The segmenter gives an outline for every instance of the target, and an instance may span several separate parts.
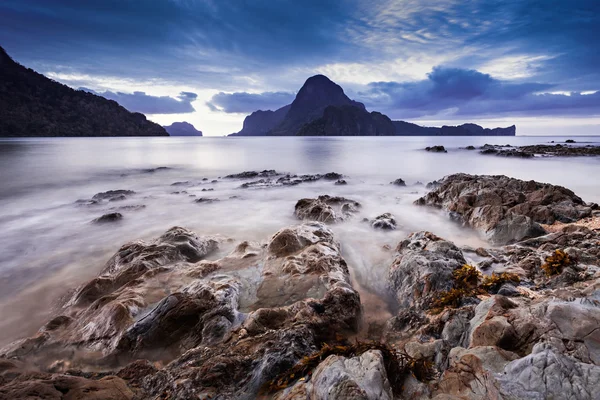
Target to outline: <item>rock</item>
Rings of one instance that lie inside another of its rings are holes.
[[[600,366],[579,362],[571,357],[563,355],[552,345],[540,343],[534,346],[532,353],[525,357],[513,361],[506,365],[502,374],[498,375],[498,380],[500,384],[500,392],[504,397],[513,398],[524,398],[540,400],[550,398],[559,400],[576,399],[586,399],[591,400],[597,398],[597,389],[600,385]]]
[[[406,184],[404,180],[400,178],[399,178],[389,183],[398,186],[406,186]]]
[[[566,143],[576,143],[576,141],[571,139],[569,139],[564,142]]]
[[[348,218],[357,212],[360,206],[359,202],[341,197],[334,197],[326,195],[322,195],[315,199],[302,199],[297,202],[295,206],[295,214],[298,219],[303,220],[310,220],[329,223],[340,222]]]
[[[553,145],[541,144],[522,146],[510,149],[503,149],[504,146],[491,145],[487,144],[482,147],[480,153],[485,154],[494,154],[499,156],[532,158],[537,155],[546,157],[575,156],[596,156],[600,155],[600,146],[594,146],[590,145],[586,146],[570,146],[558,144]]]
[[[93,196],[91,200],[100,202],[105,200],[110,201],[116,201],[123,200],[132,195],[136,192],[129,190],[110,190],[110,191],[98,193]]]
[[[208,204],[216,202],[221,200],[214,198],[206,198],[202,197],[194,200],[195,203],[202,204]]]
[[[415,307],[419,309],[427,308],[435,296],[440,292],[453,288],[452,271],[466,263],[461,251],[453,244],[438,237],[429,232],[417,232],[411,234],[397,246],[397,254],[390,268],[388,275],[388,282],[399,303],[403,307]]]
[[[122,213],[115,212],[111,213],[105,214],[100,217],[93,220],[92,222],[94,223],[101,224],[111,222],[115,222],[121,220],[123,217]]]
[[[230,179],[249,179],[259,177],[270,177],[280,175],[274,170],[264,170],[260,172],[254,171],[246,171],[241,173],[228,175],[223,178]]]
[[[444,146],[438,145],[435,146],[427,147],[424,149],[429,152],[440,152],[447,153],[447,151]]]
[[[358,356],[350,358],[332,355],[325,359],[314,371],[310,381],[297,383],[285,393],[275,398],[278,400],[303,400],[308,398],[318,400],[332,399],[365,400],[394,399],[386,373],[381,352],[376,350],[369,350]]]
[[[476,148],[474,146],[470,145],[465,148],[467,150],[475,150]]]
[[[330,172],[325,174],[321,177],[326,180],[339,180],[343,178],[343,175],[338,173],[332,172]]]
[[[591,215],[591,207],[571,191],[563,187],[529,181],[529,182],[503,176],[475,176],[464,174],[456,174],[443,178],[440,186],[415,202],[415,204],[433,206],[447,210],[453,218],[482,232],[494,244],[504,244],[542,235],[546,232],[539,224],[550,224],[556,221],[575,221]]]
[[[346,180],[341,179],[339,180],[338,180],[334,183],[337,185],[347,185],[347,184]]]
[[[393,215],[389,213],[385,213],[378,216],[371,222],[371,226],[376,229],[389,230],[394,230],[398,227],[395,219]]]

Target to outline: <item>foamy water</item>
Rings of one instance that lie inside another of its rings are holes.
[[[377,138],[156,138],[0,139],[0,327],[0,344],[35,332],[69,290],[97,275],[106,261],[122,244],[135,239],[153,239],[174,225],[184,226],[202,235],[216,235],[234,239],[211,258],[220,258],[241,240],[264,242],[280,228],[298,223],[293,214],[294,204],[301,198],[329,194],[351,198],[363,204],[359,217],[332,227],[358,285],[375,297],[386,297],[385,278],[394,251],[384,250],[385,244],[394,248],[408,233],[419,230],[429,230],[458,244],[477,246],[484,244],[475,233],[452,224],[442,212],[413,206],[412,202],[427,191],[416,182],[426,183],[452,173],[500,174],[566,186],[587,201],[600,202],[600,189],[597,184],[600,171],[600,157],[515,159],[484,155],[459,148],[487,143],[520,145],[564,141],[567,137],[466,138],[381,137]],[[323,180],[297,186],[262,189],[240,189],[242,181],[219,178],[229,174],[265,168],[295,174],[336,172],[344,174],[348,185],[342,186]],[[78,199],[89,199],[96,193],[116,189],[134,190],[136,194],[123,201],[92,205],[75,204]],[[401,226],[394,232],[375,231],[361,220],[391,211]],[[124,219],[114,224],[91,224],[93,219],[112,211],[122,212]],[[443,144],[449,150],[447,154],[427,153],[423,147]],[[600,137],[575,137],[578,143],[600,143]],[[197,204],[194,200],[200,197],[221,199],[217,202]],[[388,184],[398,178],[405,179],[407,187],[399,187]],[[116,208],[140,205],[146,206],[137,210]],[[171,186],[175,182],[189,181],[189,185]]]

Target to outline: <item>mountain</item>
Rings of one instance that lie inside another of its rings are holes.
[[[242,130],[229,136],[390,136],[394,135],[401,136],[515,136],[516,127],[488,129],[475,124],[465,124],[457,126],[426,127],[403,121],[392,121],[385,115],[378,112],[368,112],[363,104],[352,100],[346,95],[341,87],[322,74],[308,78],[292,103],[275,111],[256,111],[245,118]]]
[[[364,109],[354,106],[347,105],[343,106],[329,106],[324,111],[323,116],[303,126],[297,133],[298,136],[395,136],[395,127],[392,121],[386,116],[378,112],[369,112]]]
[[[445,125],[440,128],[434,127],[425,127],[403,121],[393,121],[397,135],[402,136],[516,136],[516,126],[514,125],[504,128],[493,128],[495,129],[484,128],[476,124],[468,123],[457,126],[447,126]]]
[[[363,104],[349,99],[345,94],[342,88],[323,75],[316,75],[308,79],[304,84],[296,96],[282,122],[270,131],[267,135],[278,136],[295,136],[304,125],[317,119],[323,116],[325,109],[330,106],[351,106],[366,110]]]
[[[283,121],[291,106],[290,104],[275,111],[268,110],[264,111],[260,110],[254,112],[245,118],[242,130],[229,136],[263,136],[278,125]]]
[[[162,127],[167,131],[170,136],[203,136],[201,131],[198,131],[192,124],[185,122],[175,122],[170,125]]]
[[[115,102],[87,92],[75,90],[46,77],[17,63],[0,46],[0,136],[18,137],[31,136],[168,136],[167,132],[159,125],[147,120],[143,114],[130,112]]]

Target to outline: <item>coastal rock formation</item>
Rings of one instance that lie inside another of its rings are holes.
[[[502,146],[486,144],[480,148],[480,154],[488,154],[509,157],[531,158],[535,156],[553,157],[568,156],[600,156],[600,146],[588,145],[582,145],[570,146],[567,144],[543,145],[545,144],[521,146],[515,147],[508,145]],[[576,143],[567,141],[564,143]]]
[[[159,125],[147,120],[143,114],[130,112],[115,102],[88,92],[69,88],[17,63],[0,46],[0,132],[7,137],[43,136],[168,136],[167,132]]]
[[[203,136],[201,131],[197,130],[193,125],[187,122],[175,122],[168,126],[163,126],[170,136]]]
[[[563,187],[529,181],[524,181],[504,176],[476,176],[465,174],[456,174],[445,177],[434,190],[416,201],[415,204],[431,206],[444,209],[450,213],[451,218],[480,231],[493,243],[504,244],[542,235],[546,232],[539,224],[551,224],[556,221],[565,222],[572,222],[591,215],[592,206],[588,205],[571,191]]]
[[[229,136],[264,136],[283,121],[291,106],[292,105],[288,105],[275,110],[277,111],[265,110],[267,111],[259,110],[254,112],[244,119],[242,130]]]
[[[447,153],[447,151],[444,146],[438,145],[435,146],[427,147],[424,149],[429,152],[436,152],[443,153]]]
[[[378,216],[371,222],[371,226],[376,229],[389,230],[395,230],[397,227],[397,223],[395,217],[390,213],[385,213]]]
[[[365,109],[364,105],[348,98],[341,87],[333,82],[324,75],[316,75],[307,79],[307,80],[299,91],[286,114],[282,122],[268,132],[268,135],[275,136],[296,136],[303,126],[316,120],[324,116],[324,112],[329,106],[340,107],[346,106],[353,107],[363,110]]]
[[[335,196],[323,195],[315,199],[310,199],[306,198],[298,201],[295,206],[295,214],[298,219],[303,220],[309,220],[329,223],[340,222],[346,219],[356,213],[360,207],[360,203],[350,199]]]
[[[322,117],[304,125],[297,133],[298,136],[393,136],[395,133],[395,129],[390,119],[386,116],[380,113],[374,111],[370,113],[363,108],[354,106],[328,106],[324,111]]]
[[[396,135],[401,136],[516,136],[516,126],[512,126],[504,128],[492,128],[494,129],[484,128],[475,124],[469,123],[457,126],[429,127],[422,126],[404,121],[392,121],[395,127]]]

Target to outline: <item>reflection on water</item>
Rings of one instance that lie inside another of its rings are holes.
[[[545,143],[550,140],[563,141],[567,138],[437,138],[433,137],[389,138],[101,138],[0,140],[0,266],[0,343],[35,331],[61,295],[97,274],[108,259],[121,245],[130,240],[154,238],[175,225],[185,226],[201,234],[217,234],[239,241],[246,240],[264,242],[280,228],[295,223],[293,208],[298,199],[323,194],[340,195],[362,202],[361,216],[332,228],[342,245],[342,251],[363,294],[386,298],[385,277],[394,252],[383,247],[393,248],[410,232],[426,229],[461,244],[479,245],[483,244],[473,232],[459,228],[438,211],[413,207],[412,202],[426,192],[424,186],[414,184],[418,181],[425,183],[452,173],[502,174],[567,186],[587,201],[600,202],[596,176],[600,170],[600,158],[526,159],[508,159],[459,149],[468,145]],[[322,173],[334,171],[345,175],[348,185],[338,186],[328,180],[291,187],[252,190],[239,188],[241,182],[217,178],[231,173],[266,169],[295,173]],[[93,205],[74,204],[77,199],[89,199],[96,193],[116,189],[134,190],[136,194],[122,201]],[[361,218],[372,218],[384,212],[393,213],[401,227],[395,232],[375,232]],[[89,222],[105,213],[114,211],[123,213],[124,219],[116,224],[96,225]],[[447,146],[448,154],[427,153],[422,148],[437,144]],[[219,198],[219,202],[198,204],[193,201],[198,197]],[[409,186],[398,187],[388,184],[397,178],[403,178]],[[575,138],[580,142],[599,142],[600,138]],[[190,181],[188,186],[170,186],[177,181]]]

